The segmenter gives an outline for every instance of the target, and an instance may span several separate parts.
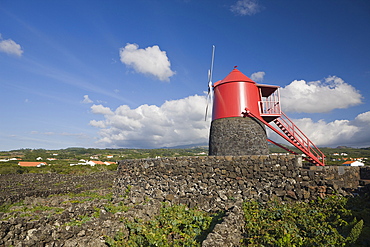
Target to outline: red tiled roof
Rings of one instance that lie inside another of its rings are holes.
[[[92,161],[96,164],[103,165],[105,165],[105,163],[101,161]]]
[[[347,161],[342,164],[351,164],[355,161]]]
[[[36,167],[41,164],[42,165],[47,165],[47,163],[43,162],[19,162],[18,164],[19,166],[28,167]]]

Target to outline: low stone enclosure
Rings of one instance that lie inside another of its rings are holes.
[[[129,196],[138,203],[148,199],[154,199],[171,203],[179,203],[209,211],[225,210],[240,201],[252,199],[263,201],[278,199],[283,201],[292,200],[302,200],[306,201],[331,194],[347,195],[359,187],[360,171],[359,167],[333,166],[318,167],[314,166],[302,167],[302,157],[291,155],[250,155],[246,156],[207,156],[147,159],[125,160],[119,162],[117,177],[115,181],[115,190],[117,194],[125,194],[130,186]]]
[[[203,243],[202,246],[237,246],[238,241],[242,238],[242,212],[241,208],[243,200],[254,200],[263,201],[276,200],[289,201],[296,200],[307,201],[334,194],[346,196],[357,190],[360,184],[360,167],[332,166],[318,167],[314,166],[306,167],[302,166],[302,157],[293,155],[249,155],[245,156],[209,156],[124,160],[119,162],[118,173],[114,183],[114,188],[117,195],[127,195],[132,204],[138,204],[146,201],[167,202],[171,205],[176,204],[183,204],[203,210],[213,212],[222,210],[226,212],[224,222],[216,226]],[[364,170],[363,174],[370,174]],[[240,224],[235,224],[238,220]]]

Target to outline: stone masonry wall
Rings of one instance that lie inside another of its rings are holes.
[[[226,210],[240,203],[244,200],[254,199],[262,201],[277,199],[286,201],[293,200],[302,200],[306,201],[331,194],[337,194],[346,195],[359,186],[359,167],[353,167],[335,166],[303,168],[301,157],[292,155],[281,156],[269,155],[250,155],[246,156],[208,156],[129,160],[119,161],[118,173],[115,183],[115,190],[117,194],[126,194],[129,186],[129,196],[134,204],[149,199],[160,201],[167,201],[175,204],[179,203],[209,211]]]
[[[213,120],[211,124],[209,142],[209,155],[223,156],[228,155],[236,156],[241,155],[268,155],[269,153],[268,145],[266,141],[267,137],[265,127],[260,121],[254,118],[246,117],[231,117],[229,118],[224,118]]]
[[[370,180],[370,167],[368,166],[363,166],[365,167],[360,167],[360,175],[361,179],[366,180]]]
[[[221,223],[217,224],[202,243],[202,247],[210,247],[239,246],[244,233],[244,216],[242,208],[242,201],[252,199],[263,201],[274,199],[287,201],[294,200],[301,200],[305,201],[333,194],[347,195],[359,186],[360,172],[358,167],[302,167],[302,158],[298,156],[248,155],[250,156],[212,156],[127,160],[119,161],[118,174],[115,180],[115,194],[128,196],[129,203],[140,211],[132,214],[136,217],[147,217],[152,215],[152,211],[159,211],[160,202],[167,202],[171,204],[181,203],[208,211],[224,210],[225,214]]]

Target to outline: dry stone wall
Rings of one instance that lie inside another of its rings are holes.
[[[269,153],[268,145],[266,141],[267,137],[265,127],[258,119],[248,117],[244,118],[240,117],[231,117],[229,118],[225,118],[217,119],[211,122],[209,145],[209,155],[231,155],[235,156],[240,155],[268,155]]]
[[[115,180],[115,190],[118,195],[125,195],[129,193],[132,203],[139,203],[148,200],[166,201],[172,204],[185,204],[191,207],[197,207],[203,210],[210,211],[226,210],[240,204],[244,200],[253,199],[263,201],[276,199],[285,201],[294,200],[301,200],[306,201],[331,194],[337,194],[346,195],[359,187],[360,172],[358,167],[331,166],[323,167],[302,167],[302,157],[291,155],[282,156],[270,155],[249,155],[247,156],[211,156],[124,160],[119,162],[117,178]]]
[[[361,179],[366,180],[370,180],[370,167],[368,166],[363,166],[365,167],[360,167],[360,175]]]
[[[148,205],[152,208],[162,202],[167,202],[171,204],[185,204],[191,207],[196,207],[208,211],[217,211],[222,210],[226,213],[221,223],[216,225],[212,231],[202,243],[202,247],[215,246],[239,246],[244,233],[244,217],[242,209],[242,201],[252,199],[262,201],[276,199],[285,201],[298,200],[306,201],[331,194],[347,195],[359,187],[360,172],[359,167],[302,167],[302,158],[298,156],[248,155],[250,156],[213,156],[126,160],[119,162],[118,174],[115,180],[115,190],[117,195],[128,196],[129,203],[139,205]]]

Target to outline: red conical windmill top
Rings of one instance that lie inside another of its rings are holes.
[[[286,140],[296,147],[305,154],[305,159],[314,164],[323,166],[325,156],[291,120],[281,111],[280,104],[279,86],[258,84],[238,70],[235,65],[233,70],[222,80],[217,82],[213,85],[213,91],[214,95],[213,106],[212,121],[222,118],[239,117],[249,117],[257,119],[267,126]],[[272,143],[279,146],[292,153],[296,154],[295,152],[273,141],[268,139]],[[278,128],[276,128],[269,123],[274,122]]]
[[[242,112],[244,111],[246,107],[252,111],[259,117],[258,103],[260,100],[260,95],[256,86],[256,83],[248,77],[239,71],[235,66],[233,70],[222,80],[215,83],[213,87],[214,91],[214,96],[213,111],[212,120],[229,117],[240,117]]]

